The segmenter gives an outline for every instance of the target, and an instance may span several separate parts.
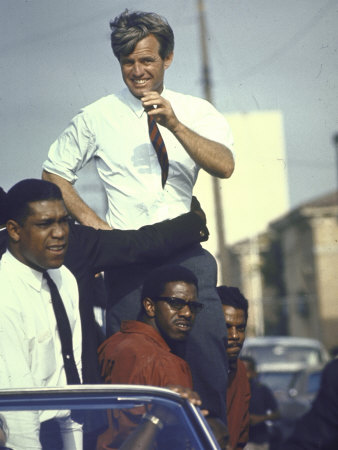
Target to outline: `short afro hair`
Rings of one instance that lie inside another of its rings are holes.
[[[0,215],[4,220],[5,223],[11,219],[16,221],[22,224],[29,214],[29,203],[38,201],[49,200],[63,200],[61,191],[58,186],[51,182],[39,179],[26,179],[17,183],[9,190],[5,196],[1,193],[1,205],[4,209],[4,213]]]
[[[245,314],[245,319],[247,322],[248,316],[248,302],[246,298],[245,298],[237,287],[230,287],[223,285],[217,287],[217,291],[219,296],[221,300],[222,305],[235,307],[234,308],[243,310]]]
[[[163,293],[165,289],[165,285],[170,282],[178,281],[182,281],[191,284],[195,285],[197,292],[198,290],[198,282],[197,278],[194,273],[185,267],[178,265],[174,264],[172,265],[167,265],[159,267],[151,271],[146,278],[143,285],[141,297],[142,300],[147,297],[150,298],[154,298],[159,296]]]

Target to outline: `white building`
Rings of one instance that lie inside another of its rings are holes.
[[[197,184],[194,191],[207,215],[210,240],[204,245],[219,261],[220,247],[217,236],[217,222],[216,213],[219,212],[224,224],[224,243],[228,245],[248,238],[252,238],[267,228],[268,223],[287,212],[289,207],[288,194],[287,166],[286,162],[283,121],[281,111],[258,111],[247,113],[226,114],[234,135],[236,167],[232,177],[226,180],[216,180],[219,187],[221,208],[217,208],[214,193],[215,179],[204,172],[200,172]],[[225,282],[232,283],[219,270],[219,283]],[[257,287],[257,296],[260,291]]]

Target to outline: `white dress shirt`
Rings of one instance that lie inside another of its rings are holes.
[[[8,388],[57,387],[67,385],[61,350],[61,342],[59,337],[49,289],[42,273],[33,269],[19,261],[7,250],[0,262],[0,382],[1,388]],[[7,445],[17,450],[40,449],[39,432],[41,422],[57,417],[63,425],[74,430],[82,430],[69,417],[70,412],[69,411],[34,411],[5,413],[10,437]],[[78,290],[75,278],[64,265],[59,268],[48,271],[58,288],[68,316],[73,337],[74,357],[81,378],[81,349],[82,345],[81,326],[78,303]]]
[[[173,218],[190,210],[192,191],[198,175],[199,167],[191,158],[172,133],[167,128],[158,125],[168,152],[169,166],[168,178],[164,190],[161,184],[161,172],[156,153],[149,139],[147,117],[140,100],[135,97],[125,88],[121,93],[104,97],[82,109],[51,147],[43,168],[47,171],[58,175],[73,183],[77,180],[77,172],[90,160],[95,158],[97,170],[105,188],[108,200],[107,222],[115,228],[126,229],[133,229],[167,219]],[[225,118],[208,102],[199,98],[164,89],[162,94],[171,104],[176,115],[181,122],[193,131],[204,137],[223,144],[232,150],[233,142],[231,131]]]

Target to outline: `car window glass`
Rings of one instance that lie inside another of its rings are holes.
[[[102,437],[106,433],[108,441],[104,441],[107,448],[130,450],[135,449],[133,445],[129,445],[130,440],[136,439],[139,445],[146,433],[151,432],[151,444],[136,447],[141,450],[159,449],[164,450],[202,450],[216,448],[205,443],[205,438],[196,429],[196,425],[187,414],[186,410],[179,404],[158,398],[140,401],[136,398],[126,399],[119,397],[110,401],[107,410],[107,402],[100,404],[96,401],[91,405],[84,408],[77,402],[68,401],[59,404],[62,409],[55,411],[55,404],[51,405],[46,404],[42,407],[34,404],[28,405],[25,409],[5,410],[0,411],[6,423],[8,438],[7,444],[9,448],[15,448],[15,443],[21,443],[20,439],[25,439],[27,432],[20,432],[21,424],[29,414],[38,415],[40,421],[46,423],[51,417],[57,423],[47,429],[47,440],[53,447],[45,447],[49,450],[62,450],[62,428],[70,414],[75,420],[84,422],[83,429],[84,450],[95,450],[98,439],[107,439]],[[108,434],[108,413],[110,416],[112,425]],[[69,409],[64,409],[66,403]]]
[[[309,393],[315,393],[319,390],[321,379],[321,372],[317,372],[310,374],[307,381],[307,387],[306,392]]]
[[[259,381],[264,384],[268,385],[272,391],[286,391],[289,387],[291,383],[294,376],[294,372],[269,372],[265,372],[259,373]]]
[[[319,351],[316,349],[305,347],[295,346],[271,345],[266,345],[262,346],[251,346],[243,349],[242,353],[252,356],[258,364],[277,362],[288,362],[303,363],[309,365],[314,365],[319,364],[321,360]]]

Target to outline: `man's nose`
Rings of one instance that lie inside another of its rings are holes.
[[[238,339],[239,337],[239,335],[236,327],[232,327],[228,330],[228,334],[231,339]]]
[[[191,310],[189,305],[185,305],[179,312],[180,315],[187,317],[191,317],[193,314]]]
[[[63,224],[54,224],[52,228],[52,236],[56,238],[63,238],[66,234],[66,226]]]
[[[138,76],[142,75],[143,71],[143,65],[141,63],[135,62],[133,66],[133,74],[137,76]]]

